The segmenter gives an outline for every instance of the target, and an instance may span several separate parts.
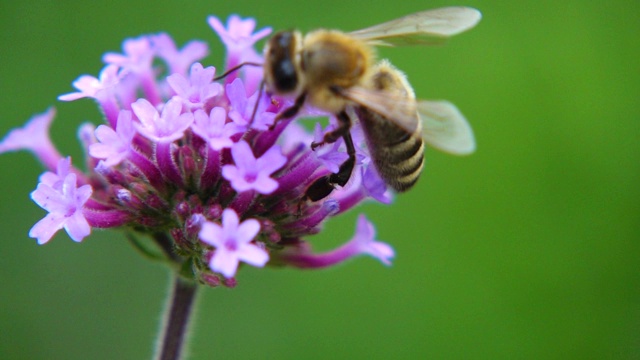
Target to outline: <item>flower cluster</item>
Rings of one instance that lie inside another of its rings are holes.
[[[245,67],[216,82],[216,68],[197,62],[208,54],[207,44],[193,40],[179,50],[169,35],[162,33],[125,40],[122,53],[106,53],[103,58],[106,65],[98,77],[82,75],[72,84],[78,91],[58,97],[62,102],[92,97],[98,104],[107,123],[96,127],[88,123],[80,127],[79,136],[86,153],[86,173],[57,151],[47,132],[55,114],[54,108],[32,118],[24,127],[11,131],[0,143],[0,153],[18,150],[31,150],[47,169],[30,197],[49,213],[28,232],[40,244],[46,244],[57,231],[63,228],[74,241],[80,242],[95,228],[124,228],[135,234],[147,234],[164,253],[164,258],[177,265],[192,278],[212,286],[233,284],[240,262],[259,267],[269,264],[311,268],[331,266],[359,254],[368,254],[388,265],[394,254],[389,246],[375,240],[373,225],[362,215],[358,220],[354,238],[334,251],[315,254],[304,238],[320,231],[324,221],[349,209],[368,198],[389,203],[390,194],[372,166],[360,130],[354,127],[353,133],[357,146],[357,164],[349,184],[335,190],[327,198],[314,202],[304,198],[306,189],[321,177],[336,171],[347,155],[341,141],[311,151],[310,144],[328,130],[317,125],[314,134],[309,133],[292,118],[273,124],[277,113],[291,104],[290,100],[260,94],[257,90],[262,79],[262,68]],[[254,33],[255,21],[232,16],[225,26],[213,15],[208,22],[227,47],[226,70],[245,62],[263,62],[253,45],[272,31],[268,27]],[[304,109],[303,114],[318,114],[316,109]]]

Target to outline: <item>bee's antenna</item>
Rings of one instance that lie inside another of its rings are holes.
[[[244,66],[252,66],[261,67],[264,65],[263,64],[251,62],[244,62],[230,69],[221,75],[212,79],[215,81],[219,80],[224,78],[230,74],[238,70]]]
[[[260,83],[258,94],[254,108],[252,112],[251,118],[250,119],[249,126],[250,128],[252,124],[256,115],[259,104],[260,101],[263,94],[265,83],[263,79]]]

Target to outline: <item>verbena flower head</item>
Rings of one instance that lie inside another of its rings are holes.
[[[11,131],[0,143],[0,152],[27,150],[32,152],[47,168],[31,198],[49,213],[28,232],[40,245],[47,242],[62,228],[74,241],[81,242],[93,229],[125,228],[136,240],[147,234],[163,252],[163,258],[180,269],[182,274],[212,286],[222,284],[233,286],[240,263],[260,267],[267,265],[288,265],[303,268],[319,268],[334,265],[357,255],[368,254],[388,265],[394,254],[389,246],[374,239],[373,225],[361,214],[353,240],[329,253],[314,254],[308,241],[311,235],[318,233],[327,219],[340,214],[368,199],[390,203],[390,193],[371,164],[362,136],[354,129],[357,152],[357,163],[350,181],[344,188],[337,187],[327,198],[314,202],[305,198],[305,191],[318,179],[336,171],[347,156],[342,140],[312,151],[310,145],[314,139],[321,139],[325,131],[318,123],[313,134],[305,130],[296,119],[281,121],[271,130],[275,116],[289,103],[286,99],[272,99],[266,94],[259,98],[257,88],[262,79],[262,69],[249,66],[216,82],[213,78],[223,72],[198,62],[209,52],[205,43],[195,40],[179,50],[167,33],[162,33],[124,40],[122,53],[106,53],[103,58],[106,65],[98,77],[83,74],[72,84],[78,91],[59,96],[62,101],[90,98],[96,101],[104,115],[105,125],[83,125],[78,133],[86,152],[87,170],[83,171],[68,157],[59,154],[49,137],[48,130],[55,113],[54,108],[33,117],[24,127]],[[247,61],[263,62],[254,44],[271,32],[268,27],[254,32],[255,20],[231,16],[225,27],[216,17],[209,17],[209,23],[227,47],[226,69]],[[306,109],[300,113],[317,114],[317,110]]]

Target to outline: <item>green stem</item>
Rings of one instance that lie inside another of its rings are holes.
[[[173,290],[171,294],[171,300],[166,309],[162,332],[159,337],[155,360],[177,360],[182,359],[184,354],[190,317],[191,316],[197,288],[197,284],[182,278],[176,274],[174,279]]]

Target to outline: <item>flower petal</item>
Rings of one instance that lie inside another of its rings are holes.
[[[260,230],[260,223],[255,219],[247,219],[240,224],[237,228],[235,235],[236,240],[240,243],[248,243],[253,240]]]
[[[200,240],[210,245],[218,247],[222,245],[223,239],[223,230],[221,226],[212,222],[206,222],[202,224],[202,226],[199,235]]]
[[[215,252],[209,264],[210,268],[214,271],[223,274],[226,278],[230,278],[234,276],[237,270],[239,264],[239,260],[235,252],[224,251],[223,248],[218,248]]]
[[[238,258],[244,262],[253,266],[259,267],[263,267],[267,263],[269,259],[269,255],[267,251],[255,245],[251,244],[246,244],[237,251]]]
[[[30,229],[29,233],[29,237],[36,238],[39,245],[42,245],[48,242],[53,236],[56,232],[62,228],[66,217],[59,213],[50,213],[38,222]]]
[[[91,231],[91,228],[85,217],[83,215],[81,211],[76,211],[73,215],[67,218],[64,224],[64,227],[70,238],[75,241],[78,242],[82,241],[85,237],[89,235]]]

